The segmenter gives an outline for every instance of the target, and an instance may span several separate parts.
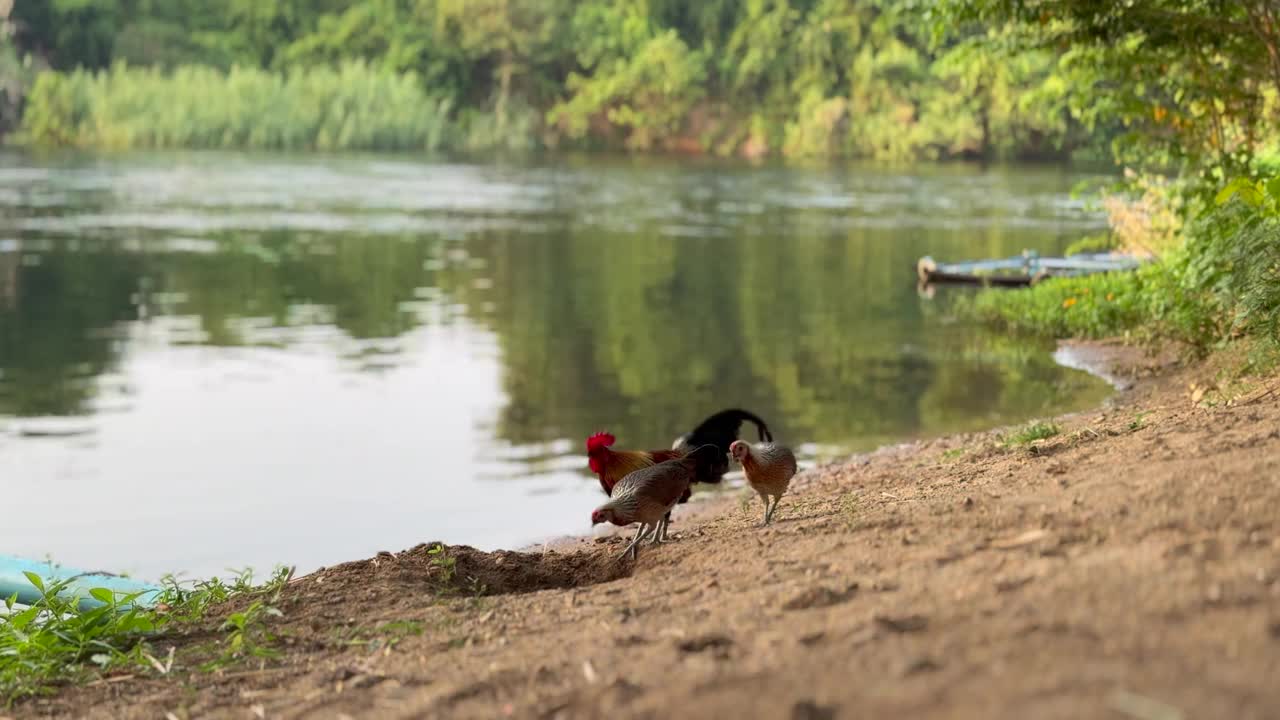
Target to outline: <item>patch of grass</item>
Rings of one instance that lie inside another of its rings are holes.
[[[1054,422],[1038,421],[1025,426],[1005,437],[1004,442],[1005,446],[1024,446],[1034,442],[1056,436],[1061,433],[1061,427]]]
[[[1140,430],[1146,426],[1145,417],[1150,414],[1151,411],[1144,411],[1136,414],[1134,418],[1130,422],[1126,428],[1131,432]]]
[[[235,575],[227,581],[218,577],[186,583],[171,575],[166,576],[160,581],[161,592],[156,599],[156,606],[162,609],[170,619],[189,623],[203,620],[211,606],[226,602],[234,597],[252,595],[268,595],[276,598],[292,576],[292,568],[282,567],[275,570],[271,578],[266,583],[255,584],[252,571],[246,569],[235,571]]]
[[[278,639],[269,629],[267,622],[268,618],[281,616],[282,612],[272,605],[268,605],[261,600],[255,600],[244,610],[231,613],[219,628],[227,634],[220,644],[220,655],[202,664],[201,669],[207,671],[223,668],[245,658],[274,659],[279,657],[279,652],[272,647]]]
[[[423,631],[422,623],[414,621],[393,621],[377,627],[377,632],[390,638],[397,642],[405,637],[422,635]]]
[[[205,669],[221,667],[246,657],[271,658],[274,637],[267,629],[267,619],[280,615],[274,606],[292,571],[285,567],[264,585],[254,585],[250,573],[241,573],[229,584],[216,578],[187,585],[167,577],[152,607],[137,604],[143,593],[122,593],[103,588],[90,589],[90,595],[103,605],[83,611],[69,591],[71,580],[50,582],[31,572],[26,577],[39,594],[37,601],[25,609],[16,604],[16,595],[5,599],[6,612],[0,616],[0,697],[6,705],[24,697],[46,693],[62,684],[82,682],[116,672],[167,675],[175,669],[171,649],[167,664],[159,661],[151,645],[182,626],[206,620],[210,610],[226,600],[250,596],[255,598],[245,609],[230,613],[219,628],[226,634],[215,647],[216,657],[200,666]]]
[[[954,448],[947,450],[942,453],[942,458],[946,461],[954,461],[964,456],[967,452],[967,448],[962,447],[958,448]]]
[[[371,629],[355,628],[338,639],[339,643],[347,645],[361,646],[373,649],[384,647],[393,647],[408,637],[422,636],[424,629],[423,622],[404,620],[387,622]]]

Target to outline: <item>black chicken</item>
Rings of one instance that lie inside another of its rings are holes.
[[[708,467],[699,468],[697,482],[718,483],[729,468],[729,453],[730,445],[739,439],[739,432],[743,421],[749,421],[757,426],[760,441],[772,443],[773,437],[764,420],[749,411],[738,409],[725,409],[705,419],[693,430],[677,438],[672,445],[672,449],[686,452],[707,444],[714,445],[719,451],[715,462]]]

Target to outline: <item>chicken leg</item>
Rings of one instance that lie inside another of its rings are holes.
[[[621,558],[631,553],[633,559],[638,558],[638,544],[648,535],[648,531],[652,528],[655,533],[657,528],[645,523],[641,523],[636,535],[632,541],[620,556]]]
[[[667,539],[667,530],[669,523],[669,519],[665,517],[659,521],[656,527],[652,538],[649,544],[662,544],[672,542]]]
[[[770,524],[774,513],[782,499],[780,495],[774,497],[773,500],[772,505],[767,509],[765,517],[765,525]]]

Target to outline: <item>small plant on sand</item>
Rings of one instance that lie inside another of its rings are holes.
[[[1138,412],[1126,428],[1131,432],[1139,430],[1145,427],[1145,417],[1150,414],[1150,411]]]
[[[225,667],[245,658],[273,659],[279,656],[279,652],[272,647],[278,639],[269,629],[267,619],[283,615],[278,609],[259,600],[255,600],[246,609],[230,614],[219,628],[227,633],[221,644],[221,655],[201,665],[202,670],[213,670]]]
[[[1011,447],[1028,445],[1036,441],[1053,437],[1061,433],[1061,428],[1054,422],[1038,421],[1025,426],[1005,438],[1004,444]]]
[[[401,620],[388,622],[372,628],[358,627],[349,630],[343,629],[337,634],[337,642],[344,645],[359,646],[375,649],[382,647],[393,647],[408,637],[422,636],[424,630],[423,625],[420,621]]]
[[[395,644],[407,637],[414,636],[420,636],[423,632],[423,627],[420,622],[412,621],[393,621],[377,627],[377,632],[386,637],[389,644]]]
[[[439,570],[441,579],[443,585],[448,586],[452,584],[456,570],[456,558],[448,555],[443,544],[436,544],[426,552],[431,558],[430,563],[431,567]]]
[[[942,453],[942,459],[945,461],[953,461],[957,460],[966,454],[968,448],[961,447],[957,448],[954,448],[947,450]]]

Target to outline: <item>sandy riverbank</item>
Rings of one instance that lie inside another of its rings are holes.
[[[284,615],[272,624],[284,656],[277,661],[175,678],[128,678],[21,704],[9,714],[107,718],[400,717],[497,718],[759,717],[778,718],[929,717],[1273,718],[1280,705],[1280,398],[1274,377],[1215,389],[1216,364],[1185,365],[1105,342],[1084,347],[1105,371],[1128,387],[1103,409],[1059,418],[1062,434],[1021,447],[1004,446],[997,430],[897,446],[807,471],[799,478],[773,526],[762,530],[756,498],[705,503],[677,520],[682,541],[642,553],[636,564],[615,562],[621,538],[577,539],[529,554],[448,548],[448,568],[423,547],[327,569],[292,582],[278,604]],[[173,640],[180,650],[211,638],[200,632]]]

